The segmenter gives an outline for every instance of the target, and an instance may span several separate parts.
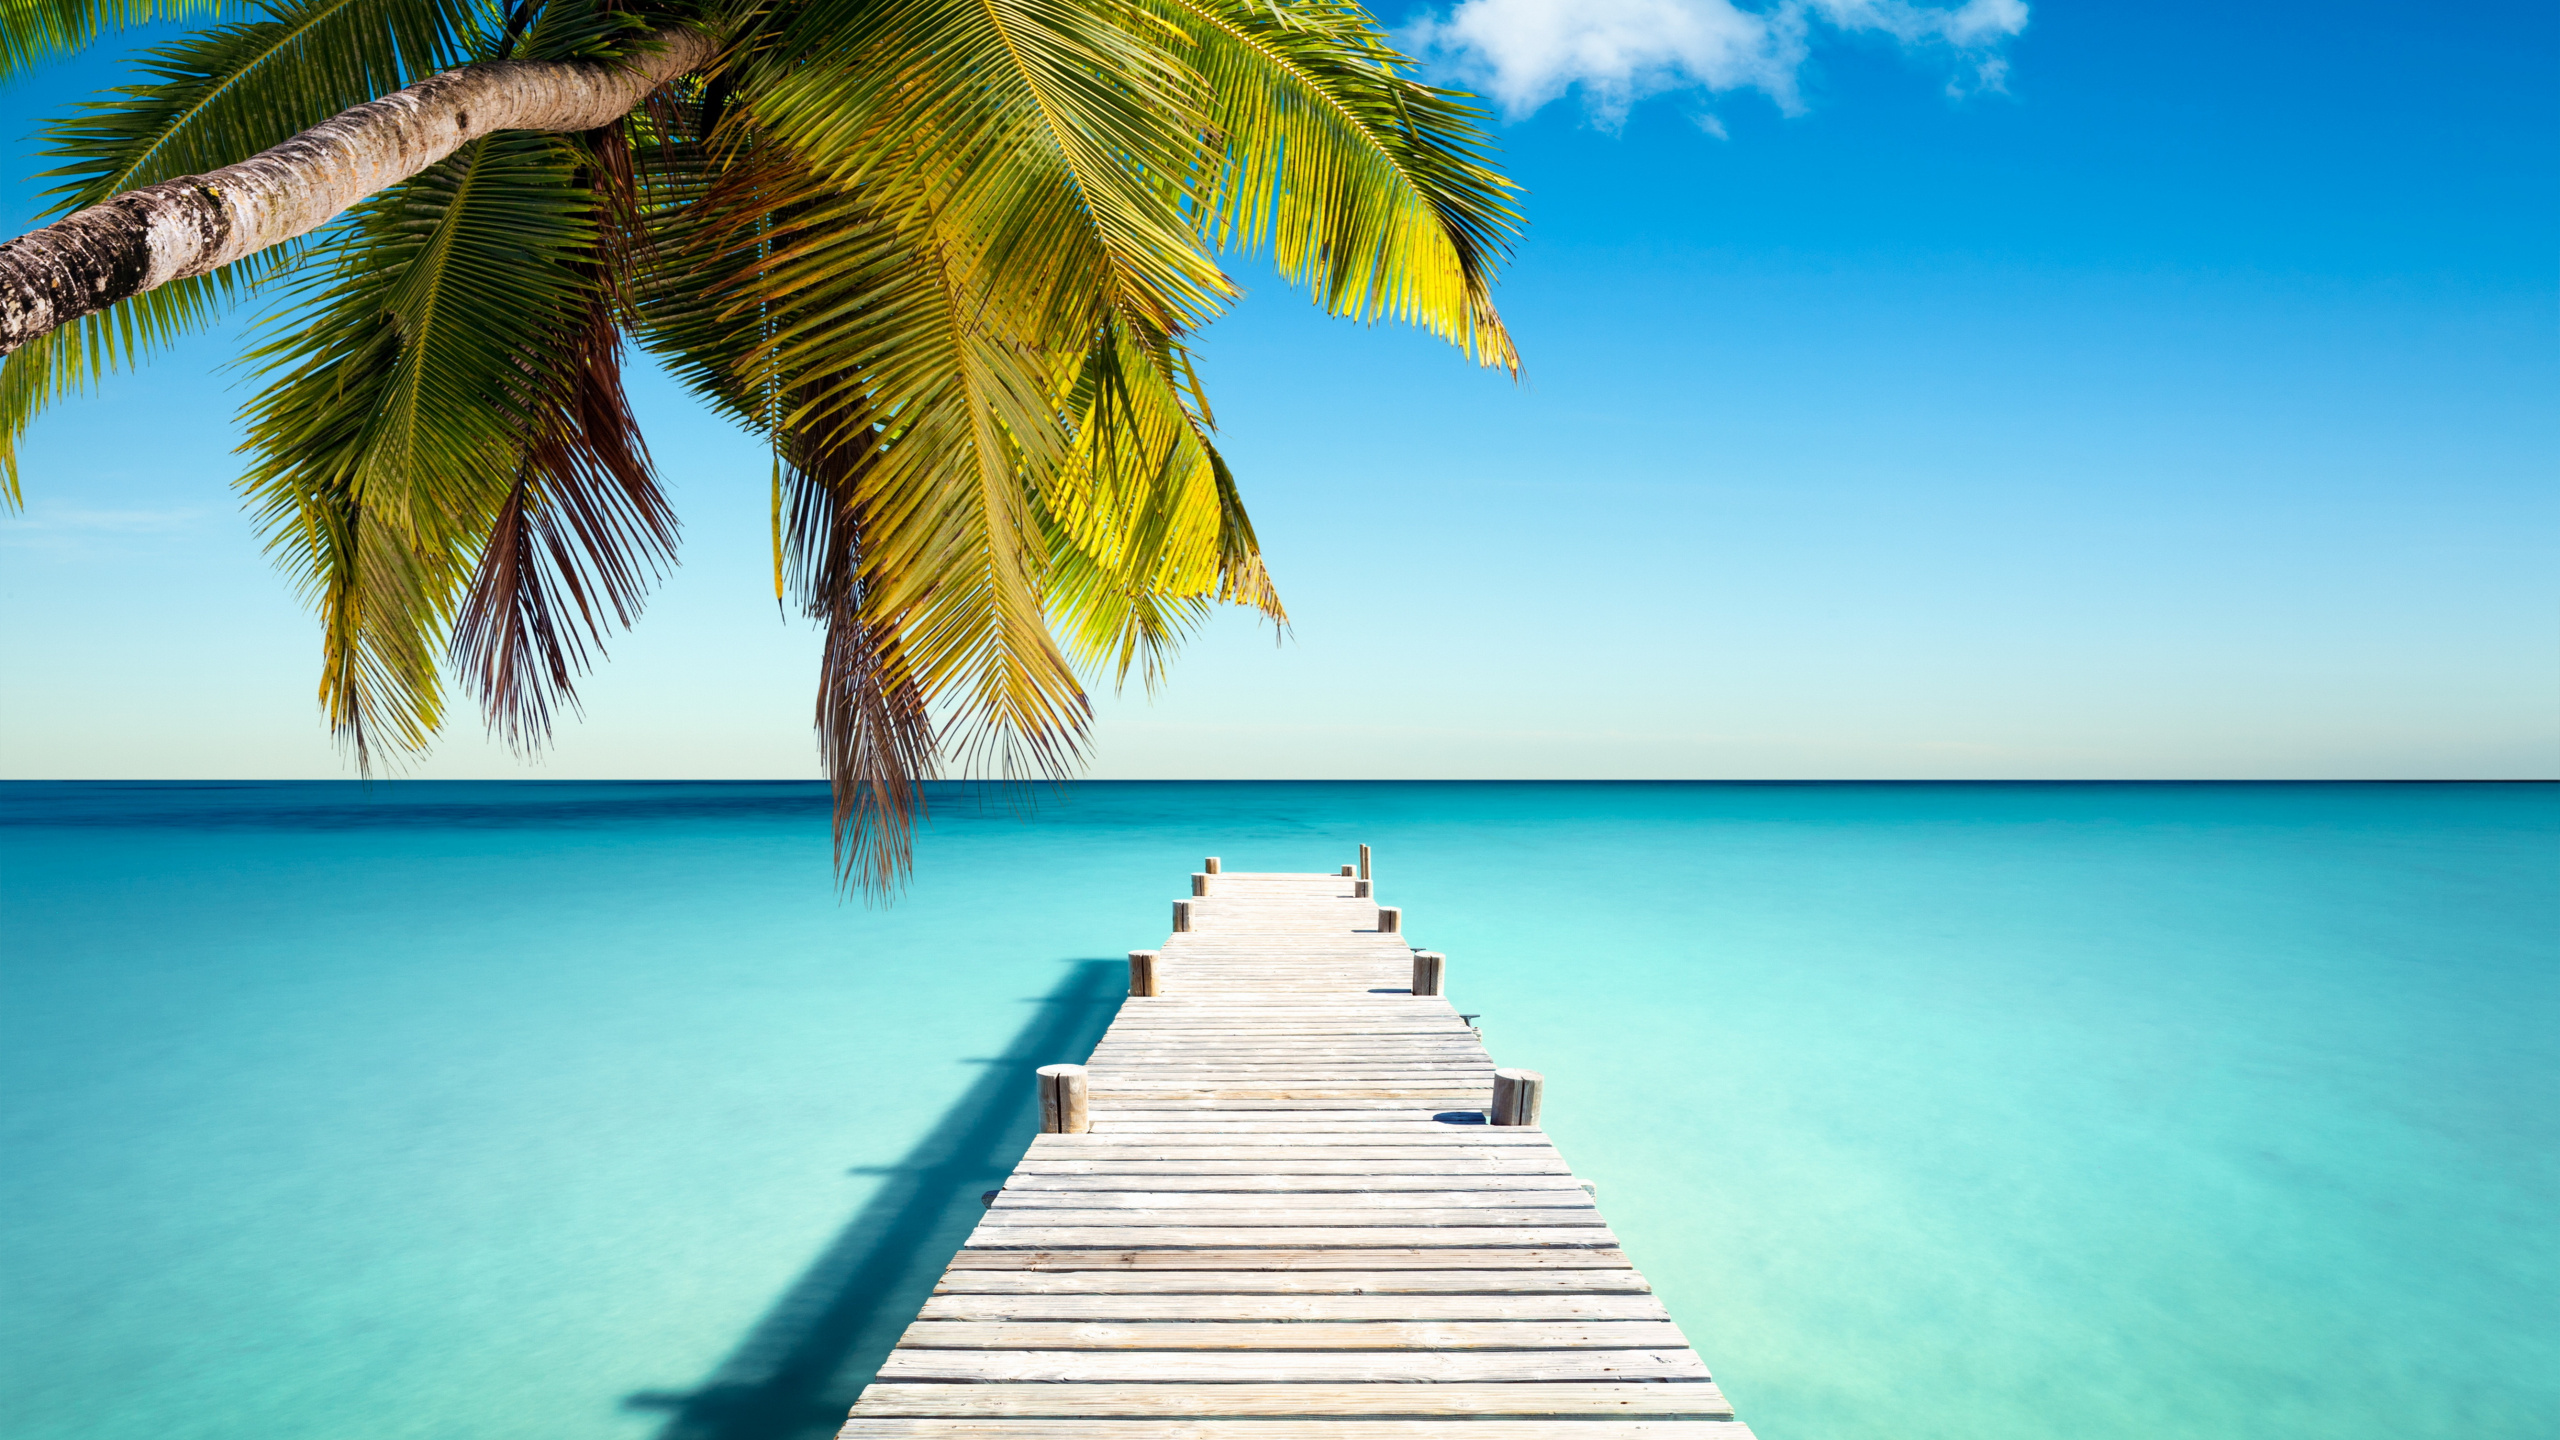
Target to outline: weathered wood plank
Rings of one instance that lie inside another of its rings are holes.
[[[1600,1227],[1601,1217],[1586,1195],[1577,1195],[1585,1202],[1579,1206],[1506,1207],[1487,1205],[1430,1208],[1383,1205],[1388,1196],[1328,1196],[1311,1203],[1260,1208],[1193,1203],[1173,1208],[1012,1204],[998,1203],[981,1219],[981,1227],[1029,1227],[1052,1228],[1091,1226],[1167,1227],[1453,1226],[1560,1227]],[[1201,1203],[1212,1197],[1202,1195],[1183,1197]],[[1266,1201],[1294,1197],[1247,1197]]]
[[[1104,1133],[1128,1137],[1150,1136],[1193,1137],[1189,1143],[1214,1143],[1197,1137],[1231,1136],[1243,1143],[1263,1143],[1254,1137],[1283,1136],[1317,1136],[1316,1144],[1338,1139],[1349,1143],[1396,1144],[1395,1136],[1415,1136],[1419,1143],[1444,1142],[1467,1143],[1466,1127],[1443,1122],[1386,1121],[1357,1125],[1340,1122],[1244,1122],[1206,1118],[1191,1123],[1160,1120],[1140,1122],[1112,1120],[1105,1117],[1094,1123],[1116,1127]],[[1447,1113],[1480,1114],[1485,1097],[1482,1091],[1431,1094],[1428,1099]],[[1491,1133],[1539,1135],[1537,1130],[1491,1128]],[[1308,1140],[1292,1138],[1283,1143],[1306,1144]],[[1489,1139],[1480,1143],[1501,1144],[1513,1142]],[[1462,1132],[1454,1137],[1446,1133],[1454,1128]]]
[[[1442,1050],[1380,1046],[1315,1049],[1273,1049],[1225,1053],[1205,1047],[1191,1050],[1179,1059],[1161,1052],[1095,1051],[1088,1065],[1099,1073],[1147,1073],[1184,1079],[1203,1074],[1247,1071],[1282,1072],[1318,1067],[1326,1069],[1436,1073],[1496,1068],[1490,1056],[1449,1047]]]
[[[1249,1076],[1203,1076],[1180,1080],[1107,1075],[1095,1078],[1095,1103],[1108,1108],[1135,1108],[1155,1100],[1196,1098],[1292,1100],[1313,1103],[1348,1098],[1404,1098],[1409,1105],[1486,1110],[1493,1086],[1466,1075],[1354,1076],[1337,1078],[1310,1072],[1293,1075]]]
[[[1383,1122],[1353,1130],[1336,1123],[1313,1127],[1282,1121],[1133,1122],[1112,1120],[1107,1112],[1097,1115],[1093,1123],[1117,1126],[1111,1135],[1042,1135],[1034,1141],[1035,1152],[1061,1152],[1146,1141],[1148,1135],[1163,1135],[1169,1143],[1202,1146],[1218,1144],[1218,1136],[1232,1137],[1229,1143],[1271,1145],[1412,1145],[1441,1144],[1457,1147],[1550,1147],[1544,1132],[1536,1129],[1418,1122]]]
[[[877,1418],[859,1415],[844,1424],[837,1440],[1136,1440],[1448,1440],[1454,1433],[1483,1440],[1753,1440],[1747,1426],[1732,1420],[1559,1418],[1470,1420],[1458,1431],[1444,1419],[1277,1419]],[[1204,1397],[1203,1407],[1229,1414],[1216,1397]],[[1218,1386],[1219,1395],[1242,1387]]]
[[[1457,1150],[1398,1150],[1378,1147],[1362,1150],[1362,1161],[1345,1161],[1334,1153],[1287,1145],[1256,1161],[1195,1161],[1187,1156],[1123,1158],[1119,1161],[1026,1161],[1013,1169],[1016,1176],[1220,1176],[1269,1176],[1273,1178],[1377,1175],[1377,1179],[1396,1179],[1400,1176],[1538,1176],[1542,1174],[1569,1174],[1569,1165],[1552,1150],[1512,1150],[1492,1156],[1470,1156]]]
[[[1246,1291],[1203,1295],[1144,1295],[1029,1292],[1022,1294],[935,1294],[921,1308],[919,1320],[1084,1322],[1089,1321],[1668,1321],[1669,1315],[1651,1293],[1448,1294],[1444,1293],[1283,1295]]]
[[[1276,1193],[1319,1195],[1405,1194],[1434,1191],[1467,1191],[1525,1195],[1579,1193],[1578,1184],[1568,1173],[1521,1174],[1504,1171],[1385,1175],[1369,1173],[1338,1175],[1278,1174],[1256,1171],[1218,1175],[1118,1174],[1058,1174],[1018,1171],[1005,1184],[999,1204],[1011,1202],[1032,1203],[1032,1196],[1053,1197],[1153,1194],[1169,1200],[1170,1195]]]
[[[1632,1270],[1624,1251],[1613,1247],[1368,1246],[1308,1247],[1234,1245],[1223,1247],[1131,1243],[1111,1248],[963,1248],[952,1259],[951,1269],[1256,1271],[1332,1270],[1454,1270],[1470,1268],[1505,1271],[1550,1268]]]
[[[1091,1190],[1053,1191],[1006,1186],[994,1199],[993,1213],[1025,1212],[1055,1217],[1059,1212],[1136,1211],[1214,1216],[1222,1224],[1232,1211],[1292,1212],[1304,1219],[1309,1212],[1326,1214],[1392,1211],[1401,1219],[1404,1211],[1570,1210],[1585,1212],[1565,1224],[1597,1219],[1591,1195],[1570,1182],[1536,1190],[1333,1190],[1313,1193],[1260,1190]]]
[[[1687,1339],[1668,1320],[1510,1321],[1129,1321],[985,1321],[922,1319],[911,1324],[898,1341],[899,1348],[996,1350],[1315,1351],[1653,1349],[1684,1348]]]
[[[1732,1415],[1728,1401],[1711,1381],[1659,1383],[1436,1384],[1226,1385],[1208,1397],[1196,1386],[1124,1384],[950,1386],[876,1383],[863,1391],[855,1417],[938,1416],[1057,1418],[1080,1417],[1199,1417],[1211,1410],[1221,1417],[1440,1418],[1720,1418]],[[1489,1440],[1496,1436],[1471,1426],[1463,1433]],[[1319,1433],[1329,1437],[1344,1433],[1329,1425]],[[1452,1432],[1439,1428],[1429,1433],[1443,1438]]]
[[[1177,1382],[1198,1384],[1392,1382],[1408,1383],[1671,1380],[1710,1379],[1703,1362],[1687,1348],[1448,1351],[1195,1351],[1091,1350],[1009,1351],[903,1348],[893,1350],[878,1372],[880,1379],[896,1382]]]
[[[1383,1248],[1615,1247],[1620,1243],[1604,1223],[1575,1226],[1511,1226],[1454,1223],[1386,1226],[1101,1225],[989,1224],[982,1221],[964,1243],[964,1248],[1245,1248],[1263,1246],[1282,1249]]]
[[[1366,1036],[1286,1040],[1274,1036],[1218,1043],[1212,1046],[1164,1041],[1114,1041],[1100,1045],[1092,1052],[1091,1063],[1134,1061],[1183,1067],[1213,1061],[1275,1061],[1305,1058],[1352,1058],[1401,1057],[1491,1063],[1488,1051],[1464,1034],[1456,1036]]]
[[[1275,1170],[1297,1171],[1303,1166],[1365,1165],[1384,1172],[1411,1173],[1416,1165],[1512,1165],[1562,1163],[1559,1154],[1550,1147],[1409,1143],[1413,1137],[1387,1137],[1364,1144],[1289,1143],[1291,1137],[1266,1135],[1247,1138],[1256,1143],[1225,1143],[1213,1137],[1131,1137],[1126,1143],[1114,1143],[1117,1137],[1101,1135],[1075,1138],[1097,1141],[1093,1147],[1076,1151],[1062,1148],[1034,1149],[1034,1161],[1045,1164],[1132,1163],[1208,1164],[1227,1162],[1267,1165]],[[1202,1141],[1196,1144],[1169,1143],[1188,1139]]]
[[[1301,1102],[1250,1100],[1222,1100],[1194,1095],[1169,1095],[1152,1098],[1147,1104],[1110,1107],[1135,1113],[1183,1114],[1197,1119],[1202,1114],[1248,1118],[1255,1112],[1317,1113],[1350,1115],[1366,1111],[1426,1120],[1439,1112],[1420,1102],[1371,1097],[1346,1097],[1324,1102],[1320,1107]]]
[[[1650,1286],[1641,1273],[1629,1268],[1578,1269],[1327,1270],[1323,1269],[1238,1270],[988,1270],[957,1268],[945,1272],[935,1294],[1062,1295],[1198,1295],[1202,1294],[1327,1295],[1458,1294],[1497,1296],[1551,1294],[1650,1294]]]

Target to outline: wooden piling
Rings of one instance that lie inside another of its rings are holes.
[[[1416,951],[1413,956],[1411,994],[1417,997],[1436,997],[1442,995],[1445,964],[1445,957],[1438,952]]]
[[[1401,911],[1399,907],[1380,907],[1377,912],[1377,932],[1384,934],[1400,934]]]
[[[1538,1128],[1543,1089],[1543,1073],[1522,1069],[1497,1069],[1494,1074],[1491,1122],[1497,1126]]]
[[[1128,953],[1129,977],[1129,996],[1149,999],[1158,995],[1156,969],[1159,952],[1151,950],[1133,950]]]
[[[1372,881],[1365,879],[1354,879],[1354,898],[1372,898]]]
[[[1090,1129],[1090,1090],[1086,1066],[1070,1064],[1043,1066],[1037,1071],[1043,1134],[1084,1134]]]
[[[1193,909],[1192,902],[1188,900],[1175,900],[1173,904],[1172,930],[1177,933],[1191,932]]]
[[[1372,860],[1371,846],[1362,843],[1358,848],[1358,877],[1364,879],[1374,879],[1371,866]]]
[[[1352,877],[1355,873],[1355,867],[1350,864],[1343,864],[1339,870],[1339,875],[1343,877]]]
[[[1209,892],[1208,882],[1209,876],[1204,872],[1195,872],[1190,876],[1191,886],[1191,894],[1195,897],[1206,896]]]
[[[1216,874],[1221,873],[1221,858],[1216,856],[1205,857],[1203,869],[1208,874]]]

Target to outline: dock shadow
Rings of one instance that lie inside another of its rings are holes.
[[[1084,1058],[1112,1019],[1125,992],[1125,967],[1117,961],[1076,961],[1000,1055],[986,1059],[982,1074],[896,1165],[858,1172],[884,1175],[883,1185],[780,1296],[701,1386],[689,1392],[643,1392],[626,1397],[625,1408],[669,1412],[657,1440],[821,1440],[836,1433],[860,1387],[868,1382],[982,1212],[981,1193],[1000,1186],[1038,1128],[1034,1067]]]

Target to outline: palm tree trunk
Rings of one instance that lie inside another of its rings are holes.
[[[324,225],[358,200],[423,171],[474,139],[501,130],[579,131],[606,125],[626,114],[659,84],[707,64],[717,49],[708,37],[682,30],[660,33],[655,50],[616,63],[496,62],[443,72],[382,99],[356,107],[239,164],[134,190],[0,246],[0,356],[61,325],[172,280],[202,274]]]

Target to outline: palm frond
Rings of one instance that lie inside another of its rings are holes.
[[[1002,774],[1052,773],[1072,760],[1090,707],[1042,621],[1039,595],[1044,557],[1029,493],[1069,449],[1047,356],[1023,337],[1024,318],[969,290],[940,230],[921,228],[775,153],[732,175],[701,206],[717,220],[690,240],[695,263],[727,266],[708,292],[726,301],[716,312],[697,290],[658,291],[658,306],[691,305],[669,322],[708,343],[679,366],[736,412],[786,437],[875,434],[876,454],[861,471],[863,614],[898,629],[914,682],[930,702],[950,701],[975,733],[959,749]]]
[[[1195,401],[1189,358],[1170,337],[1146,335],[1123,317],[1097,337],[1069,401],[1077,437],[1075,459],[1040,496],[1052,546],[1053,579],[1047,606],[1081,663],[1109,668],[1120,684],[1135,665],[1152,692],[1178,643],[1206,617],[1211,599],[1252,606],[1283,626],[1287,621],[1224,463],[1210,437],[1205,407]]]
[[[0,84],[41,65],[73,55],[100,39],[137,26],[159,22],[188,21],[215,16],[223,7],[221,0],[0,0]]]
[[[621,618],[664,533],[653,528],[661,514],[617,396],[592,378],[612,352],[595,338],[601,284],[594,199],[581,177],[593,158],[569,137],[513,132],[487,137],[365,207],[331,248],[331,267],[299,286],[297,315],[252,357],[272,380],[250,406],[248,491],[280,563],[301,578],[324,616],[324,702],[333,726],[367,760],[380,740],[396,752],[421,750],[443,719],[437,656],[475,573],[489,577],[464,656],[497,704],[494,722],[520,740],[537,726],[566,679],[548,667],[501,663],[544,652],[539,626],[525,610],[567,590],[593,637],[607,607]],[[586,568],[554,560],[548,589],[525,589],[522,553],[493,569],[479,559],[502,520],[519,527],[509,543],[538,542],[549,523],[610,557]]]
[[[805,609],[825,630],[815,721],[820,753],[832,788],[835,856],[839,873],[867,898],[885,898],[901,886],[912,864],[912,830],[927,814],[922,782],[940,763],[939,742],[929,705],[912,675],[896,625],[865,614],[862,573],[862,472],[879,458],[873,434],[856,430],[824,440],[803,436],[793,442],[797,458],[788,468],[786,561]]]
[[[535,428],[522,451],[513,488],[493,524],[455,626],[450,649],[462,679],[475,693],[491,729],[523,755],[547,743],[555,710],[576,708],[575,677],[588,670],[590,647],[600,653],[608,627],[634,624],[648,588],[673,563],[678,526],[658,481],[622,383],[619,312],[629,301],[618,289],[628,261],[622,247],[636,222],[637,194],[627,141],[620,132],[601,132],[582,141],[593,160],[585,176],[600,214],[598,258],[580,266],[592,283],[583,317],[544,348],[525,377],[537,398]]]
[[[1384,317],[1409,321],[1459,345],[1483,364],[1517,371],[1518,355],[1490,297],[1493,276],[1521,222],[1511,203],[1517,189],[1489,163],[1483,110],[1468,95],[1420,84],[1364,8],[1345,0],[1268,4],[1245,0],[1136,0],[1183,32],[1180,54],[1205,78],[1209,124],[1219,144],[1218,171],[1194,217],[1218,247],[1263,252],[1332,314],[1373,321]]]
[[[861,189],[904,230],[931,229],[961,285],[1028,319],[1029,335],[1085,337],[1101,322],[1105,301],[1146,314],[1162,329],[1194,328],[1216,314],[1235,288],[1190,234],[1188,180],[1199,167],[1200,80],[1168,48],[1179,36],[1129,6],[1088,0],[820,0],[800,13],[777,47],[792,63],[752,95],[753,114],[777,140],[839,189]]]

